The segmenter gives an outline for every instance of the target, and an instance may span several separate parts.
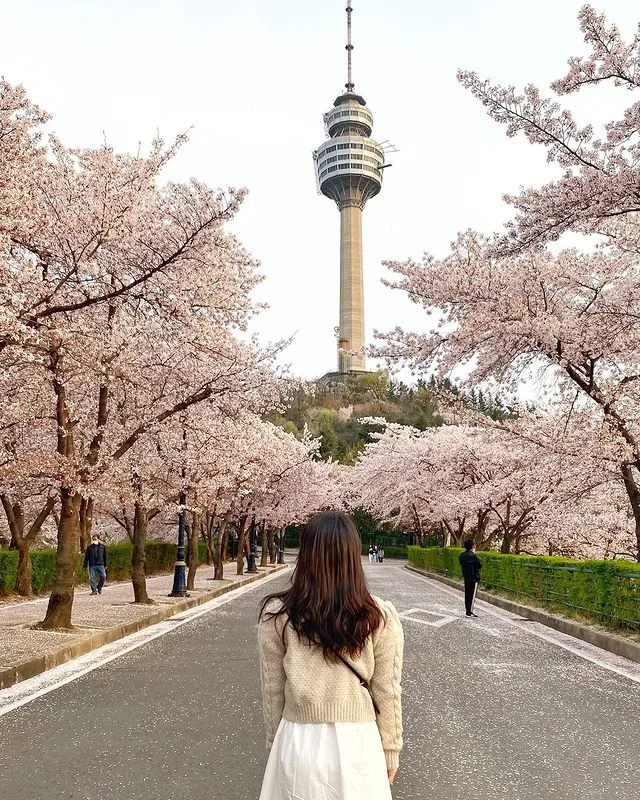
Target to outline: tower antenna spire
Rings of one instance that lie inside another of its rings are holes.
[[[352,38],[352,11],[353,11],[350,1],[346,7],[347,19],[347,30],[348,42],[346,46],[347,54],[348,75],[348,79],[345,85],[347,92],[354,92],[354,84],[352,78],[352,53],[353,49]]]

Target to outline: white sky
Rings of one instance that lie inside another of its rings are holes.
[[[191,127],[190,140],[165,175],[174,179],[196,177],[213,185],[247,186],[251,192],[233,227],[246,247],[261,260],[266,279],[256,298],[271,305],[255,325],[264,341],[297,334],[284,359],[303,377],[316,377],[336,367],[334,328],[338,321],[339,215],[333,202],[316,194],[311,153],[324,139],[322,117],[346,82],[345,0],[56,0],[0,0],[0,74],[13,83],[24,83],[31,98],[53,115],[52,127],[68,145],[96,146],[106,138],[115,149],[135,151],[159,132],[167,140]],[[419,258],[424,249],[442,256],[458,230],[470,227],[489,232],[499,228],[511,213],[500,198],[522,185],[537,185],[553,174],[542,149],[505,137],[503,127],[489,120],[480,104],[455,81],[456,68],[469,68],[492,80],[521,87],[530,81],[543,88],[565,72],[566,58],[586,52],[576,19],[582,0],[457,0],[354,0],[354,80],[374,114],[374,139],[391,141],[399,148],[380,195],[369,202],[364,215],[365,313],[368,342],[374,328],[386,330],[399,325],[419,330],[426,318],[401,295],[380,285],[383,259]],[[607,111],[620,103],[601,91],[570,101],[580,120],[608,120]],[[631,0],[610,0],[599,8],[630,37],[640,16]]]

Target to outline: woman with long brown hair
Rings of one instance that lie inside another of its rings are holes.
[[[397,771],[402,744],[401,677],[403,650],[403,633],[398,614],[393,605],[369,594],[361,563],[361,539],[351,519],[341,512],[332,511],[319,514],[309,521],[302,532],[298,560],[289,588],[266,597],[260,609],[259,640],[262,698],[269,758],[259,800],[391,800],[390,788]]]

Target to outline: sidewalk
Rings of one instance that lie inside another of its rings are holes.
[[[0,690],[99,647],[207,601],[238,587],[257,580],[285,567],[275,565],[259,569],[258,574],[236,575],[236,562],[224,564],[224,580],[212,581],[213,567],[201,564],[196,575],[196,587],[187,598],[168,597],[173,583],[173,573],[149,577],[147,581],[148,595],[156,602],[152,605],[133,605],[133,589],[130,581],[105,585],[102,595],[92,596],[87,586],[75,590],[72,620],[76,630],[69,632],[34,631],[30,627],[44,618],[49,597],[44,597],[30,601],[0,605]]]

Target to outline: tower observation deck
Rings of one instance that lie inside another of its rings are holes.
[[[345,86],[346,92],[337,97],[331,110],[324,115],[325,127],[329,138],[313,153],[319,191],[336,203],[340,213],[340,308],[338,334],[338,373],[365,371],[365,357],[362,236],[362,213],[367,201],[379,193],[382,185],[382,171],[385,166],[385,153],[383,147],[372,139],[373,116],[362,97],[355,93],[352,79],[351,4],[346,7],[348,26],[348,78]]]

